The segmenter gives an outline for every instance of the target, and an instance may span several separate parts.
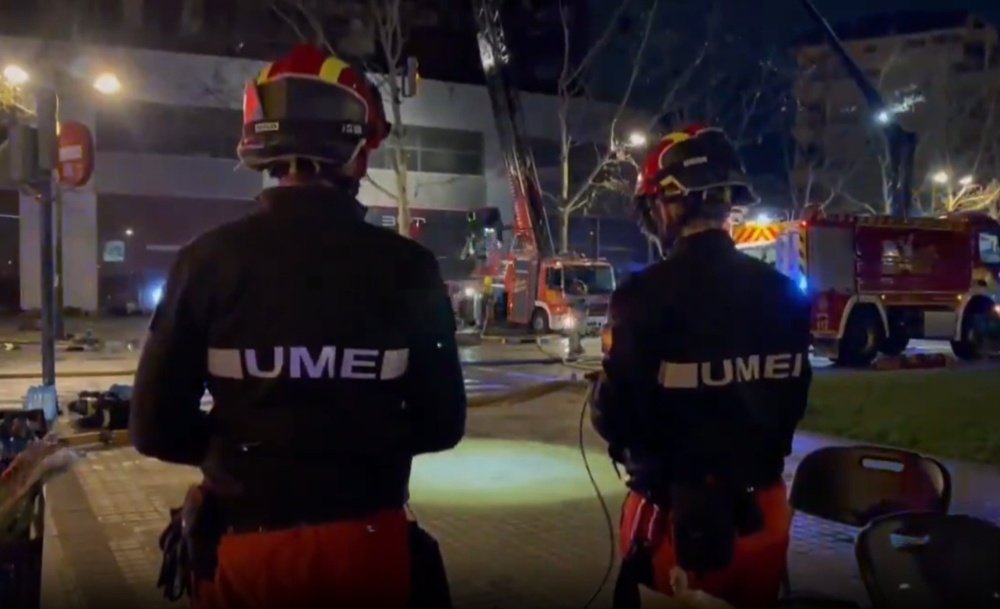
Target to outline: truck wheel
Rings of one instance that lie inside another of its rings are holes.
[[[550,326],[548,316],[544,309],[536,308],[533,312],[531,319],[531,329],[534,334],[539,335],[550,334]]]
[[[869,306],[862,306],[854,309],[851,313],[846,326],[843,338],[839,341],[838,355],[835,361],[838,366],[853,367],[867,367],[872,363],[879,353],[879,348],[885,341],[885,334],[878,311]]]
[[[979,359],[984,355],[982,330],[988,325],[991,311],[991,303],[984,299],[979,299],[970,305],[963,319],[961,331],[961,339],[951,341],[952,351],[957,358],[966,361],[974,361]]]

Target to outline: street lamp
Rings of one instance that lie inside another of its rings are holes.
[[[56,337],[64,335],[63,320],[63,286],[62,269],[63,221],[61,188],[53,167],[46,163],[40,168],[53,173],[39,188],[36,196],[40,201],[40,245],[42,330],[42,367],[43,385],[52,386],[55,382],[55,359],[54,346]],[[60,129],[59,100],[61,93],[61,81],[67,75],[58,69],[51,60],[42,60],[42,70],[52,80],[34,90],[36,119],[40,150],[43,145],[57,147]],[[117,76],[109,71],[97,74],[92,84],[95,90],[105,95],[114,95],[123,88]],[[9,64],[2,70],[2,76],[11,86],[22,86],[30,80],[30,74],[26,69],[16,64]]]
[[[108,72],[103,72],[96,77],[93,83],[93,87],[99,92],[105,95],[113,95],[121,91],[122,85],[119,79],[114,73]]]
[[[972,184],[973,180],[974,179],[972,175],[966,175],[959,179],[958,183],[963,186],[968,186]]]
[[[18,86],[24,85],[30,78],[29,73],[21,67],[15,64],[10,64],[5,67],[3,71],[3,76],[11,85]]]
[[[946,184],[950,180],[950,176],[947,172],[942,170],[937,172],[933,174],[932,179],[935,183],[940,184]]]
[[[638,148],[647,145],[647,137],[643,133],[637,132],[632,132],[629,136],[628,140],[629,146]]]

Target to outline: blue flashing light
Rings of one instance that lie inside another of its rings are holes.
[[[808,290],[808,281],[805,276],[801,276],[799,279],[797,284],[800,290],[805,294]]]
[[[150,301],[154,307],[158,306],[162,300],[164,287],[164,286],[161,282],[150,287],[149,292],[149,297]]]

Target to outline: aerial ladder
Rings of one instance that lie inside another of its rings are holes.
[[[557,255],[544,204],[533,153],[528,143],[519,92],[515,80],[510,49],[507,44],[502,21],[501,4],[498,0],[471,0],[477,28],[477,40],[488,93],[491,101],[500,147],[513,195],[513,230],[503,283],[506,302],[506,323],[520,327],[527,326],[538,335],[552,331],[563,332],[587,328],[596,331],[605,321],[610,293],[614,288],[614,271],[609,263],[569,254]]]

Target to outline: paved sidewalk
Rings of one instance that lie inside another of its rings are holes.
[[[576,442],[579,418],[579,394],[567,392],[516,407],[475,410],[470,414],[469,437],[455,453],[418,458],[413,477],[413,505],[423,523],[439,538],[447,560],[457,607],[471,609],[540,606],[579,608],[596,588],[607,567],[609,551],[607,524],[584,471]],[[181,500],[185,488],[199,478],[193,469],[165,465],[136,455],[132,448],[92,453],[75,473],[50,485],[51,522],[50,539],[62,554],[61,571],[50,561],[46,574],[45,589],[70,589],[62,604],[45,606],[60,609],[73,599],[81,609],[127,606],[165,607],[154,588],[159,562],[156,540],[166,521],[168,508]],[[799,588],[864,598],[853,566],[852,530],[797,517],[792,555],[793,582]],[[1000,522],[1000,475],[991,470],[957,467],[955,472],[955,511],[967,511]],[[585,443],[601,489],[607,494],[613,522],[617,520],[623,487],[605,458],[603,447],[588,429]],[[803,435],[796,443],[796,456],[789,465],[789,476],[801,455],[826,443],[823,439]],[[610,584],[594,608],[609,606]]]

